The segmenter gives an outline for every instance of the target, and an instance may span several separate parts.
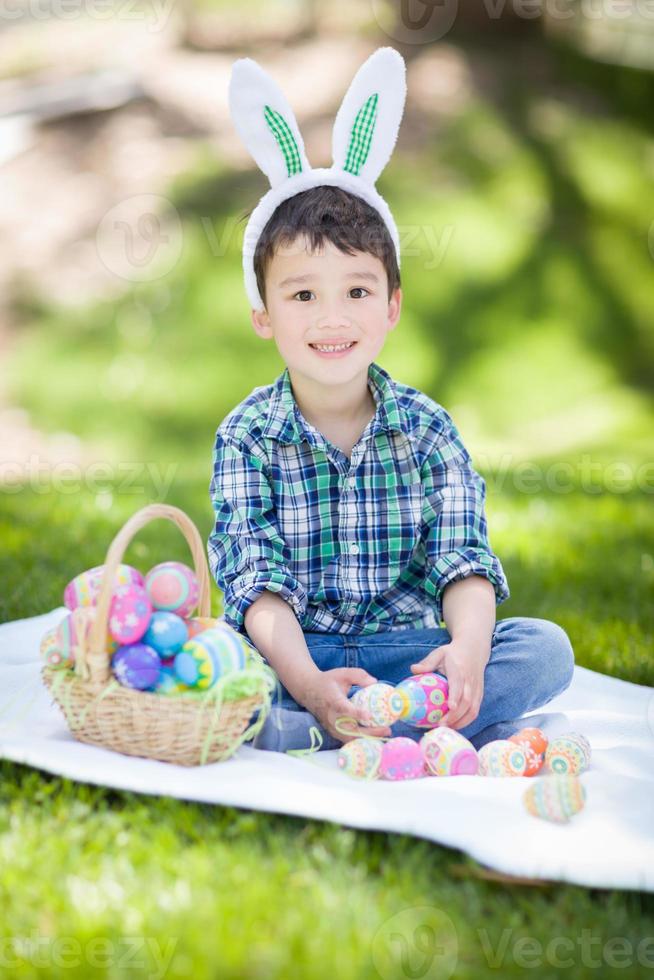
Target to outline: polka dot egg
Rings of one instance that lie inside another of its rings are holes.
[[[143,642],[155,649],[161,658],[165,659],[178,652],[188,639],[188,628],[184,620],[176,614],[158,610],[153,612],[146,632],[143,637]]]
[[[111,601],[109,619],[109,630],[113,638],[121,645],[126,645],[134,643],[141,639],[147,630],[152,612],[152,606],[147,593],[143,587],[135,584],[120,586],[115,590]]]
[[[378,740],[363,737],[353,739],[343,744],[338,753],[337,764],[342,771],[353,778],[364,779],[378,778],[379,774],[382,751],[382,743]]]
[[[361,688],[353,693],[350,699],[351,703],[365,713],[365,718],[360,721],[361,725],[366,727],[391,725],[400,718],[404,707],[404,701],[401,695],[391,685],[381,682],[377,682]]]
[[[160,659],[155,650],[143,643],[135,643],[119,647],[112,658],[111,665],[116,679],[124,686],[135,689],[144,690],[153,688],[159,679],[161,664]]]
[[[523,797],[523,803],[528,813],[546,820],[557,823],[566,823],[584,807],[586,799],[586,791],[581,781],[577,776],[565,774],[554,774],[540,777],[528,788]]]
[[[478,755],[479,759],[479,774],[483,776],[503,777],[524,776],[527,762],[525,754],[522,748],[509,740],[495,740],[487,743],[479,749]]]
[[[421,747],[419,743],[408,737],[398,737],[387,740],[382,746],[380,766],[380,774],[383,779],[396,781],[421,777],[425,775],[425,764]]]
[[[570,733],[551,740],[545,755],[545,769],[552,773],[578,775],[586,770],[590,766],[591,750],[588,740],[582,735],[578,733]]]
[[[434,728],[449,710],[447,702],[448,692],[448,684],[446,678],[439,674],[428,672],[409,677],[400,682],[395,689],[403,697],[404,705],[401,717],[404,722],[411,726],[419,728]]]
[[[420,743],[428,772],[437,776],[477,775],[479,767],[479,761],[477,753],[472,744],[456,730],[445,727],[439,727],[426,732],[421,738]]]
[[[197,605],[199,594],[199,585],[194,571],[185,564],[173,561],[169,561],[154,566],[147,574],[145,580],[145,587],[153,607],[157,609],[176,613],[180,617],[185,618],[190,615]]]
[[[99,595],[105,568],[104,564],[82,572],[67,584],[64,591],[64,603],[68,609],[72,611],[81,606],[88,607],[96,605]],[[144,578],[138,570],[128,565],[122,564],[117,567],[114,580],[116,586],[133,584],[143,586]]]

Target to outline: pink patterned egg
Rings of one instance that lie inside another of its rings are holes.
[[[419,728],[434,728],[447,713],[449,709],[447,701],[449,689],[447,679],[438,673],[429,672],[410,676],[398,684],[395,690],[403,696],[404,706],[401,718],[408,725]]]
[[[422,737],[420,743],[425,760],[427,770],[437,776],[477,775],[479,767],[479,760],[476,751],[471,743],[456,730],[445,727],[439,727],[426,732]]]
[[[380,765],[380,777],[387,780],[400,780],[418,778],[425,775],[425,765],[422,750],[420,744],[407,737],[400,736],[389,740],[383,744]]]
[[[183,618],[187,618],[197,606],[199,594],[199,585],[194,571],[185,564],[174,561],[160,563],[149,570],[145,578],[145,587],[153,607],[157,609],[173,612]]]
[[[138,585],[133,584],[120,586],[115,590],[111,602],[109,620],[109,630],[113,638],[122,646],[135,643],[142,638],[148,628],[152,611],[152,605],[145,589]]]
[[[82,572],[68,583],[64,591],[64,604],[72,611],[80,606],[86,607],[96,605],[101,587],[105,566],[101,565]],[[115,575],[115,585],[131,584],[144,585],[143,575],[136,569],[128,565],[120,564]]]

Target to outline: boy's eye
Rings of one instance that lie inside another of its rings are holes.
[[[294,299],[300,298],[301,303],[305,301],[312,295],[312,290],[302,290],[294,295]],[[368,294],[369,291],[364,287],[352,287],[349,293],[363,293]],[[352,298],[362,298],[361,296],[357,295]]]

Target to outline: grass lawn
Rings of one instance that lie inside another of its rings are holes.
[[[397,152],[379,184],[401,227],[416,229],[414,252],[403,261],[404,313],[379,360],[397,379],[424,389],[452,413],[487,483],[490,539],[505,566],[513,595],[497,614],[551,617],[568,630],[579,665],[654,686],[654,557],[652,456],[654,355],[648,227],[654,212],[651,136],[637,111],[617,111],[606,88],[596,100],[563,58],[555,94],[530,84],[506,58],[498,69],[498,93],[476,96],[433,137]],[[477,863],[457,852],[405,836],[351,831],[334,825],[91,788],[0,761],[1,936],[0,976],[303,977],[448,977],[416,908],[427,905],[455,930],[459,946],[455,977],[559,976],[552,939],[572,939],[570,975],[605,977],[624,962],[609,942],[618,937],[632,945],[631,964],[621,975],[650,975],[634,954],[641,938],[654,936],[654,896],[559,885],[533,887],[489,880]],[[11,394],[44,432],[73,431],[110,469],[93,482],[69,476],[0,491],[0,621],[35,615],[61,605],[63,586],[76,572],[101,562],[111,538],[130,514],[153,499],[184,507],[207,538],[212,518],[208,495],[213,434],[220,419],[256,385],[270,383],[283,368],[272,345],[258,341],[247,320],[237,236],[216,256],[200,219],[209,216],[216,232],[265,190],[264,178],[235,176],[206,157],[169,191],[184,224],[183,259],[165,279],[134,287],[119,301],[73,311],[25,299],[10,369]],[[126,556],[140,567],[187,554],[177,530],[160,522],[140,532]],[[383,964],[380,951],[393,935],[397,959]],[[433,237],[447,245],[435,263]],[[539,958],[520,938],[543,944]]]

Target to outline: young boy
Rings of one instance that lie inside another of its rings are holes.
[[[559,626],[543,619],[509,618],[496,622],[495,609],[510,594],[501,564],[490,548],[484,510],[485,488],[447,411],[425,394],[395,380],[376,363],[388,333],[399,321],[402,298],[397,231],[385,201],[366,184],[335,168],[310,172],[303,190],[295,175],[272,186],[265,223],[259,218],[253,255],[243,254],[253,328],[263,340],[273,340],[286,367],[273,384],[257,388],[223,420],[216,433],[210,491],[216,521],[207,545],[211,570],[224,595],[225,621],[249,637],[281,681],[273,709],[253,745],[278,751],[310,747],[313,725],[328,750],[359,734],[422,736],[401,721],[389,727],[360,728],[361,714],[347,700],[354,689],[382,680],[394,685],[412,674],[436,670],[448,678],[450,709],[442,723],[463,733],[476,747],[520,729],[519,717],[563,691],[572,679],[574,658],[569,638]],[[381,93],[400,56],[391,49],[380,49],[360,71],[343,103],[354,119],[347,161],[361,151],[359,105],[372,105],[367,89],[355,89],[373,64],[379,69],[374,88]],[[245,59],[249,83],[267,84],[265,118],[287,146],[294,140],[300,162],[304,152],[291,110],[252,61]],[[264,129],[241,127],[256,158]],[[246,98],[233,113],[236,122],[253,105],[252,84]],[[335,722],[344,716],[353,719],[349,736]]]

